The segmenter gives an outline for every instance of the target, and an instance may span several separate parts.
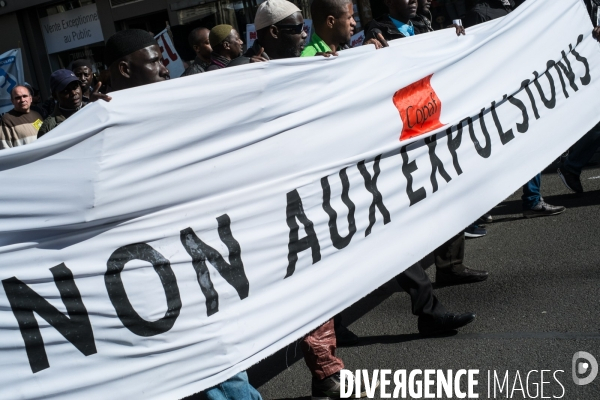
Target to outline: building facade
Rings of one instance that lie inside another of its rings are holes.
[[[104,43],[111,35],[120,30],[132,28],[142,29],[155,33],[162,31],[168,24],[171,28],[175,46],[184,60],[192,60],[195,56],[187,43],[187,36],[192,29],[202,26],[209,28],[222,23],[231,24],[245,39],[246,25],[253,23],[257,7],[262,0],[52,0],[0,0],[0,54],[15,48],[22,48],[25,80],[41,91],[43,99],[50,97],[49,76],[55,70],[68,67],[73,60],[87,58],[91,60],[96,77],[107,68],[103,61]],[[372,4],[375,11],[385,10],[382,0],[353,0],[358,30],[372,19]],[[292,0],[303,11],[304,17],[310,19],[310,0]],[[434,6],[441,1],[452,2],[463,0],[436,0]]]

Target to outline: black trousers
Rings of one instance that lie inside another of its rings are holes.
[[[444,315],[446,311],[433,293],[432,283],[422,267],[420,262],[414,264],[396,277],[397,282],[401,287],[411,298],[412,313],[417,316],[431,317],[434,318]]]
[[[437,270],[444,270],[444,272],[461,272],[466,268],[463,264],[464,257],[465,239],[463,231],[459,233],[440,246],[434,251],[435,264]]]
[[[410,296],[412,312],[414,315],[434,318],[439,317],[445,314],[446,310],[433,293],[432,283],[425,272],[421,262],[417,262],[400,274],[396,276],[396,280],[403,290]],[[449,272],[459,272],[465,269],[463,264],[465,241],[463,230],[453,237],[437,248],[434,252],[435,265],[437,270],[442,270]],[[341,325],[341,314],[334,316],[335,326]]]
[[[435,318],[441,316],[446,313],[446,310],[433,293],[432,283],[424,271],[421,262],[417,262],[395,278],[404,291],[408,293],[411,298],[412,311],[414,315]],[[444,272],[459,272],[465,269],[463,264],[465,240],[463,231],[456,235],[440,246],[434,252],[435,263],[437,270],[444,270]]]

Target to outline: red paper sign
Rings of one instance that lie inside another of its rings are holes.
[[[442,103],[432,87],[430,82],[432,75],[430,75],[406,87],[399,90],[394,94],[393,99],[394,104],[398,110],[403,124],[403,128],[400,137],[400,141],[421,135],[443,126],[440,120]]]

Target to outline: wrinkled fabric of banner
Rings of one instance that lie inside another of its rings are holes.
[[[452,29],[392,42],[390,48],[375,51],[372,46],[344,51],[338,57],[283,60],[225,69],[113,93],[113,101],[92,103],[36,143],[0,152],[0,370],[2,398],[175,399],[203,390],[247,368],[310,331],[407,268],[507,197],[549,164],[599,121],[600,46],[591,36],[592,26],[581,0],[529,0],[508,16],[467,30],[467,36],[457,37]]]

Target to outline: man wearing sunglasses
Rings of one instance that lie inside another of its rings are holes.
[[[270,60],[295,57],[299,57],[303,49],[307,35],[304,30],[304,20],[299,8],[289,1],[281,0],[267,0],[260,5],[257,11],[255,19],[255,27],[257,30],[257,39],[254,43],[253,47],[246,52],[246,57],[261,56],[265,61]]]
[[[291,22],[290,24],[286,23],[282,23],[274,24],[257,31],[257,39],[244,55],[250,62],[263,62],[272,59],[298,57],[303,48],[306,35],[302,15],[298,12],[298,16],[289,16],[285,22]],[[299,21],[298,17],[302,18],[302,22],[294,23]],[[265,49],[263,42],[268,43]],[[268,54],[266,48],[270,49]]]

